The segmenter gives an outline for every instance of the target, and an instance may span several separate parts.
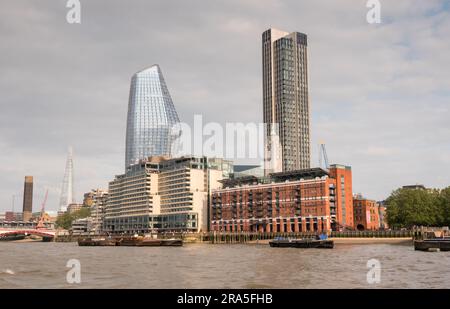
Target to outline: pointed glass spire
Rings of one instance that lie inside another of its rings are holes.
[[[61,191],[59,210],[62,211],[66,211],[68,205],[75,202],[74,197],[74,190],[73,185],[74,181],[73,170],[73,150],[71,145],[68,150],[68,154],[64,176]]]

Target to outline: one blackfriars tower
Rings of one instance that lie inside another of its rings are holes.
[[[135,163],[150,156],[170,156],[172,129],[179,121],[179,119],[169,92],[160,68],[157,64],[134,74],[131,81],[128,110],[126,140],[126,148],[125,169]]]
[[[269,29],[262,34],[263,96],[263,120],[266,125],[265,144],[267,153],[273,152],[273,136],[274,132],[278,133],[280,152],[279,161],[275,165],[272,161],[272,166],[278,166],[279,170],[273,171],[289,171],[310,168],[310,112],[308,78],[307,43],[307,36],[302,33],[294,32],[290,33],[274,29]]]

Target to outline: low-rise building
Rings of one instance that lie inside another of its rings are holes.
[[[103,226],[105,232],[112,233],[183,232],[196,232],[208,230],[209,215],[209,197],[211,190],[222,186],[218,181],[226,177],[232,172],[232,165],[230,161],[215,158],[197,157],[184,157],[171,159],[166,157],[151,157],[134,165],[129,166],[125,174],[116,176],[114,180],[109,183],[109,193]]]
[[[402,186],[403,189],[418,190],[427,190],[427,188],[422,184],[416,184],[412,185],[406,185]]]
[[[77,219],[72,222],[72,226],[71,230],[73,235],[78,235],[85,234],[89,231],[90,227],[90,219],[88,218],[83,218],[81,219]]]
[[[67,206],[67,211],[69,214],[73,213],[82,209],[83,205],[83,204],[72,203]]]
[[[108,191],[100,189],[95,189],[90,192],[85,194],[85,201],[84,205],[87,207],[90,207],[91,211],[90,217],[90,227],[89,232],[95,233],[97,234],[102,233],[103,222],[105,214],[105,210],[108,197]]]
[[[21,212],[6,211],[5,213],[5,217],[4,221],[6,222],[19,221],[23,221],[23,213]]]
[[[328,232],[332,230],[353,229],[352,180],[350,166],[332,165],[329,171],[317,168],[269,174],[268,177],[261,177],[249,176],[222,180],[223,187],[212,191],[212,205],[211,230],[218,231],[235,232]]]
[[[380,228],[379,211],[379,206],[377,202],[363,197],[362,195],[358,194],[353,197],[353,208],[354,214],[355,226],[357,230],[377,230]]]

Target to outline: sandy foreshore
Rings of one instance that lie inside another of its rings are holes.
[[[384,238],[377,238],[373,237],[375,238],[329,238],[334,241],[335,244],[412,244],[413,242],[411,237],[406,237]]]
[[[360,245],[367,244],[411,244],[411,246],[413,242],[411,237],[381,238],[377,238],[373,237],[369,238],[347,238],[328,238],[334,241],[335,244],[362,244]],[[248,244],[269,244],[269,239],[261,240],[248,242]]]

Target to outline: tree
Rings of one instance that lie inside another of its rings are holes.
[[[73,215],[74,220],[84,218],[89,217],[91,213],[91,209],[88,207],[83,207],[79,210],[74,212]]]
[[[446,226],[450,226],[450,187],[448,187],[440,191],[439,198],[439,200],[440,206],[442,210],[442,220],[441,225]]]
[[[57,217],[57,219],[55,223],[56,227],[61,228],[68,230],[71,227],[73,219],[71,215],[67,212]]]
[[[85,218],[90,216],[91,211],[89,207],[82,207],[81,209],[72,213],[67,212],[62,215],[58,217],[55,223],[58,228],[62,228],[67,230],[71,228],[73,221],[77,219]]]
[[[394,228],[409,228],[422,225],[427,226],[435,226],[440,224],[443,220],[443,216],[439,193],[439,190],[421,190],[401,188],[396,190],[390,195],[386,201],[387,207],[387,216],[388,224]]]

